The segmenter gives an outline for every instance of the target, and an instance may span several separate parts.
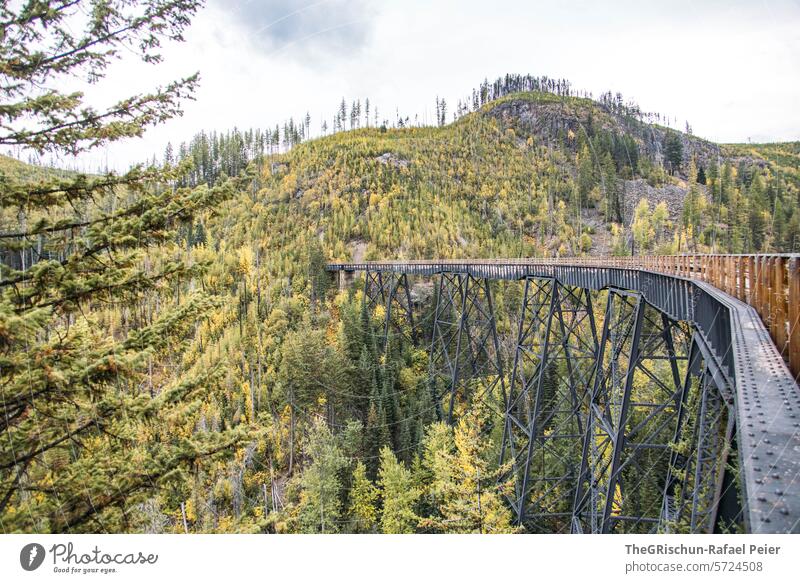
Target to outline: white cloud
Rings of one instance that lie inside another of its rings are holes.
[[[155,68],[128,60],[114,65],[108,81],[115,91],[103,91],[98,100],[147,90],[154,85],[199,69],[203,82],[194,102],[187,103],[185,116],[148,132],[145,138],[114,145],[91,158],[90,166],[105,161],[117,169],[162,152],[167,141],[181,142],[200,130],[266,126],[310,112],[315,133],[323,116],[329,119],[343,96],[349,100],[367,97],[381,109],[382,117],[393,117],[396,107],[405,115],[432,118],[434,97],[440,95],[452,104],[482,80],[511,72],[569,78],[576,87],[599,93],[610,88],[634,99],[647,111],[656,111],[676,117],[681,128],[688,118],[696,134],[719,141],[771,141],[800,139],[800,119],[795,112],[800,101],[800,7],[789,1],[738,2],[677,0],[668,3],[563,1],[557,2],[450,0],[429,1],[419,0],[283,0],[271,2],[213,0],[196,18],[183,44],[165,48],[166,63]]]

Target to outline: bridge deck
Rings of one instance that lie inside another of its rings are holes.
[[[465,273],[477,278],[518,280],[530,277],[554,278],[564,285],[597,290],[614,288],[638,291],[651,304],[674,319],[692,322],[714,352],[721,373],[733,389],[732,399],[737,421],[737,442],[740,459],[742,499],[748,532],[800,532],[800,389],[755,308],[696,277],[716,281],[713,262],[689,261],[682,257],[673,263],[658,258],[647,268],[620,260],[517,260],[388,261],[328,264],[327,270],[349,272],[362,271],[403,273],[409,275],[431,276],[442,273]],[[757,279],[735,276],[745,272],[733,265],[733,283],[747,291],[747,297],[754,297]],[[797,256],[775,256],[796,262]],[[661,271],[680,272],[683,265],[686,276]]]

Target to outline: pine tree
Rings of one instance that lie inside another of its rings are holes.
[[[578,170],[578,175],[579,203],[581,208],[585,207],[589,201],[589,196],[595,185],[595,165],[590,151],[588,146],[584,145],[577,158]]]
[[[378,381],[373,373],[371,381],[371,390],[368,409],[366,425],[367,451],[369,465],[370,475],[374,477],[378,471],[378,461],[383,448],[391,446],[391,439],[390,428],[387,418],[383,395],[378,386]]]
[[[442,423],[436,423],[429,428],[424,440],[422,465],[427,474],[425,497],[431,514],[420,522],[421,527],[439,532],[460,533],[486,533],[513,532],[510,513],[498,490],[499,471],[491,467],[488,460],[491,443],[482,433],[482,428],[486,426],[486,408],[479,405],[469,410],[465,417],[461,419],[454,430]]]
[[[382,532],[388,534],[396,534],[413,533],[418,520],[414,507],[419,495],[418,489],[414,488],[411,472],[399,461],[388,447],[384,447],[380,453],[379,483],[383,505],[380,522]]]
[[[330,431],[324,421],[316,420],[311,429],[305,449],[310,460],[309,464],[302,473],[301,482],[302,487],[299,514],[299,518],[302,531],[308,533],[329,533],[338,531],[342,520],[342,487],[341,473],[347,465],[347,461],[335,436]]]
[[[683,145],[680,137],[677,132],[669,131],[666,133],[664,146],[665,158],[668,164],[668,169],[671,175],[681,168],[683,157]]]
[[[4,250],[26,251],[36,245],[41,251],[34,261],[0,268],[0,386],[3,422],[0,428],[0,522],[4,531],[117,531],[129,524],[133,505],[186,480],[186,470],[242,441],[243,431],[193,433],[195,414],[208,390],[220,380],[215,366],[195,375],[175,366],[175,374],[154,380],[146,364],[166,355],[178,363],[183,344],[194,332],[193,322],[213,309],[216,303],[203,293],[188,293],[188,282],[201,276],[206,264],[189,265],[180,255],[156,252],[175,238],[179,227],[232,194],[231,182],[191,189],[178,186],[183,170],[138,166],[121,175],[51,175],[34,182],[3,176],[0,207],[16,209],[21,218],[19,231],[2,235]],[[179,40],[201,2],[193,0],[107,1],[101,5],[80,0],[73,2],[37,2],[2,8],[2,39],[0,43],[0,96],[4,113],[0,144],[66,155],[90,150],[118,140],[141,135],[146,128],[179,114],[181,100],[191,95],[198,82],[195,74],[164,88],[129,98],[103,111],[85,105],[82,93],[61,93],[64,80],[78,75],[98,83],[122,47],[138,47],[145,62],[158,63],[160,40]],[[131,321],[110,335],[99,312],[104,305],[137,312],[153,297],[171,298],[156,319]],[[169,418],[177,432],[162,425]]]
[[[358,461],[353,472],[349,511],[353,531],[359,533],[374,532],[377,522],[377,512],[376,505],[379,495],[379,491],[366,475],[366,467],[363,462]]]

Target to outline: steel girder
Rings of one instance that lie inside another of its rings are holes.
[[[382,339],[382,348],[387,348],[392,331],[416,345],[416,330],[414,320],[413,305],[410,293],[410,287],[407,274],[402,273],[375,271],[365,271],[364,298],[370,315],[380,305],[384,311],[384,327]]]
[[[678,415],[679,421],[673,441],[674,446],[664,490],[662,512],[659,528],[662,532],[696,532],[713,533],[720,523],[719,510],[724,493],[723,488],[726,465],[731,458],[735,415],[730,411],[733,405],[726,380],[716,371],[702,336],[695,332],[692,340],[686,377]],[[729,527],[730,523],[721,526]]]
[[[488,279],[476,279],[467,274],[455,273],[442,273],[438,284],[429,364],[432,396],[439,418],[451,423],[461,408],[474,399],[480,399],[490,402],[505,401],[505,391],[503,373],[490,287]]]
[[[581,460],[581,448],[589,390],[596,360],[597,342],[591,293],[586,289],[561,286],[555,278],[526,278],[520,315],[514,362],[506,409],[504,431],[500,463],[510,465],[510,473],[503,478],[513,477],[514,491],[508,498],[514,512],[516,523],[534,530],[550,532],[562,529],[564,522],[568,526],[575,483]]]
[[[609,292],[583,443],[583,456],[575,494],[571,527],[572,532],[653,532],[662,518],[664,481],[669,470],[674,436],[679,423],[679,413],[684,384],[681,369],[685,368],[686,352],[689,335],[687,326],[672,320],[646,303],[640,294],[611,289]]]

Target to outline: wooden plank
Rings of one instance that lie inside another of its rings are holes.
[[[719,282],[720,274],[718,256],[714,255],[711,259],[712,271],[712,283],[715,287],[720,288],[720,280]]]
[[[755,268],[755,258],[751,255],[746,258],[747,270],[746,295],[746,302],[751,305],[755,305],[754,300],[754,286],[756,269]]]
[[[737,295],[737,280],[738,272],[737,261],[735,257],[729,256],[727,260],[728,270],[728,286],[730,290],[728,293],[736,298]]]
[[[789,333],[789,342],[788,347],[790,368],[795,379],[800,378],[800,258],[794,257],[788,263],[788,311]]]
[[[763,318],[766,323],[769,319],[770,315],[770,292],[769,275],[770,262],[768,256],[762,256],[761,274],[760,274],[762,289],[762,303],[764,314]]]
[[[783,354],[786,348],[787,336],[786,324],[787,316],[786,300],[785,279],[785,258],[776,256],[773,260],[773,284],[774,304],[775,308],[774,315],[774,337],[777,348]]]
[[[706,264],[705,272],[706,272],[705,280],[710,284],[715,285],[714,264],[713,257],[708,257],[704,257]]]
[[[729,257],[720,257],[721,284],[723,291],[729,294],[731,293],[731,274],[729,270]]]
[[[719,272],[720,288],[728,294],[728,284],[727,261],[727,257],[721,256],[718,258]]]
[[[777,327],[776,324],[776,297],[774,291],[774,276],[773,272],[774,268],[774,257],[771,256],[767,258],[767,263],[764,275],[766,281],[767,291],[767,316],[766,323],[771,336],[774,342],[776,336]]]
[[[756,256],[755,261],[756,266],[755,275],[755,285],[754,289],[755,295],[755,307],[757,312],[763,321],[765,321],[764,308],[764,291],[763,278],[764,256]]]
[[[736,258],[737,286],[737,290],[736,295],[741,301],[745,301],[746,295],[746,258],[741,256]]]

